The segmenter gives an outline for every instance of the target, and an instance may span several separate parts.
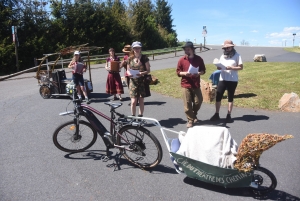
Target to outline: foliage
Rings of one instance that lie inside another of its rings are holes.
[[[125,44],[130,44],[134,41],[138,40],[142,42],[144,49],[152,49],[170,47],[176,45],[177,37],[176,32],[172,29],[171,6],[164,0],[158,0],[155,5],[149,0],[129,0],[127,5],[121,0],[45,0],[41,1],[37,0],[2,0],[0,3],[0,56],[1,66],[0,75],[16,72],[16,67],[15,46],[12,42],[11,26],[17,26],[18,46],[18,51],[20,70],[34,66],[34,58],[41,58],[43,54],[56,52],[63,48],[70,46],[88,43],[93,46],[97,46],[104,47],[103,52],[95,52],[95,54],[104,53],[111,47],[115,48],[117,52],[120,52]]]

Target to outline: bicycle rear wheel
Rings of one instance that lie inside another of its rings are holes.
[[[76,124],[74,124],[74,121],[69,121],[59,126],[55,131],[53,135],[53,141],[55,146],[59,149],[66,152],[80,152],[85,150],[91,147],[95,142],[97,138],[97,133],[88,122],[81,120],[79,122],[79,128],[78,135],[76,135]]]
[[[252,186],[252,192],[257,195],[263,195],[268,193],[272,191],[276,188],[277,184],[277,180],[274,174],[265,168],[261,167],[256,167],[258,168],[254,169],[253,180],[258,186],[257,188],[253,188]]]
[[[156,137],[150,131],[143,127],[140,127],[128,125],[121,128],[118,133],[117,138],[117,145],[125,147],[123,148],[119,148],[121,153],[123,153],[124,157],[132,163],[144,169],[156,167],[161,161],[162,157],[162,149],[160,144]]]

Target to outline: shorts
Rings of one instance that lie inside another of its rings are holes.
[[[75,85],[76,86],[81,85],[79,86],[84,86],[84,82],[83,75],[82,75],[75,73],[74,73],[72,77],[73,81]]]

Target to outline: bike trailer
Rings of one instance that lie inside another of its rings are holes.
[[[248,172],[241,172],[235,169],[223,168],[211,165],[198,161],[192,159],[175,153],[169,152],[174,158],[179,167],[181,167],[183,171],[188,177],[200,180],[201,181],[228,188],[249,187],[252,181],[253,173],[252,171]]]

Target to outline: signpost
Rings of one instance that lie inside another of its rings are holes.
[[[202,36],[204,37],[204,46],[205,48],[206,40],[207,30],[206,26],[207,25],[203,26]]]
[[[16,26],[12,26],[12,31],[13,43],[15,44],[15,48],[16,62],[17,71],[19,71],[19,67],[18,56],[18,52],[17,48],[19,45],[17,34],[17,28]]]

